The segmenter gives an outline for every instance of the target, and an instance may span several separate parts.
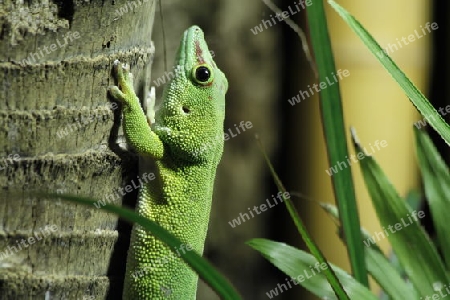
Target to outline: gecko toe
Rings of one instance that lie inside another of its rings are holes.
[[[108,86],[108,91],[110,95],[111,95],[113,99],[121,102],[125,102],[126,100],[125,94],[120,90],[118,86],[110,86],[109,88]]]

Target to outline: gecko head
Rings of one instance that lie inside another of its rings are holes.
[[[223,150],[223,126],[225,114],[225,94],[228,88],[228,83],[224,74],[216,65],[206,44],[202,30],[195,25],[186,30],[182,39],[175,62],[175,75],[165,88],[163,94],[163,101],[155,115],[155,131],[173,157],[194,162],[214,160],[218,160]]]

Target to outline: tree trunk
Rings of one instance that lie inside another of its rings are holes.
[[[135,160],[128,159],[114,146],[119,126],[120,110],[108,100],[106,88],[113,83],[111,75],[112,62],[116,59],[129,63],[135,78],[135,85],[142,90],[148,87],[149,72],[153,54],[151,39],[155,1],[56,1],[32,0],[24,1],[0,2],[0,186],[2,190],[0,197],[0,299],[106,299],[120,299],[128,238],[118,234],[118,228],[129,232],[129,226],[122,225],[114,215],[106,214],[97,208],[80,206],[35,196],[30,191],[39,190],[88,196],[121,205],[123,198],[133,198],[134,194],[122,195],[122,170],[128,174],[137,171]]]

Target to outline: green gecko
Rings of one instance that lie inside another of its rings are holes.
[[[216,65],[211,56],[202,31],[199,27],[193,26],[186,30],[180,44],[175,61],[177,74],[165,87],[161,104],[155,113],[152,107],[145,114],[134,91],[132,77],[128,66],[121,65],[116,60],[114,64],[114,71],[119,85],[110,87],[109,92],[114,99],[123,103],[123,129],[128,143],[136,150],[140,157],[140,173],[144,172],[145,161],[149,159],[155,161],[157,178],[145,184],[140,189],[137,208],[137,212],[141,215],[155,221],[178,237],[185,244],[187,251],[191,248],[199,253],[203,253],[204,243],[207,231],[216,169],[222,155],[224,143],[223,127],[225,114],[225,95],[229,85],[224,74]],[[164,244],[138,225],[134,225],[132,232],[130,246],[128,253],[123,298],[132,300],[145,299],[196,299],[198,275]]]

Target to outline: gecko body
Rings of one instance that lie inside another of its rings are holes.
[[[180,239],[183,243],[175,255],[166,245],[138,225],[133,226],[130,247],[128,252],[123,299],[195,299],[198,276],[179,256],[192,249],[202,254],[208,226],[216,169],[223,153],[223,126],[225,114],[225,94],[229,85],[225,76],[217,67],[211,56],[202,31],[199,27],[193,26],[186,30],[180,44],[175,61],[177,68],[176,76],[165,86],[161,105],[154,114],[155,122],[150,125],[134,91],[132,77],[127,68],[115,63],[114,71],[119,85],[110,88],[110,93],[115,100],[123,102],[123,127],[127,142],[136,150],[142,161],[153,160],[156,166],[156,179],[143,185],[139,193],[137,212],[141,215],[155,221]]]

